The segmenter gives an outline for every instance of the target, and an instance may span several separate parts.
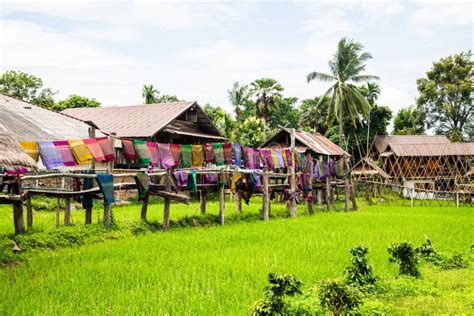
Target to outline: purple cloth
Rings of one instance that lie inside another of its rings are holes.
[[[287,167],[292,167],[293,165],[293,158],[292,153],[290,148],[285,148],[284,151],[285,154],[287,159]]]
[[[218,182],[218,175],[216,174],[205,174],[204,177],[204,183],[207,184],[214,184]]]
[[[160,162],[162,166],[166,169],[167,169],[171,168],[175,166],[175,163],[172,154],[170,150],[170,144],[168,144],[158,143],[158,150]]]
[[[336,177],[336,171],[334,159],[331,159],[329,162],[330,175],[334,177],[335,175]]]
[[[234,165],[238,167],[241,167],[242,163],[242,149],[240,145],[238,144],[234,144],[234,156],[235,162],[234,160]]]
[[[280,149],[275,149],[275,152],[279,162],[280,168],[285,168],[285,165],[282,153]]]
[[[64,167],[64,164],[62,158],[52,142],[50,141],[46,141],[42,142],[38,142],[40,153],[41,158],[43,163],[48,170],[53,169]]]
[[[261,149],[260,152],[261,158],[262,156],[263,166],[265,167],[269,170],[273,171],[275,168],[272,157],[271,156],[271,150],[269,149]]]
[[[188,183],[188,174],[185,170],[181,169],[178,171],[174,172],[174,176],[176,181],[176,183],[179,189],[181,190],[187,187]]]
[[[254,169],[255,162],[254,152],[255,152],[253,148],[249,147],[247,147],[246,150],[247,155],[247,159],[245,162],[245,167],[248,169]]]

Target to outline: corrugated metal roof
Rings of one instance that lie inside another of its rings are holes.
[[[374,140],[374,146],[378,154],[379,154],[385,151],[390,143],[395,144],[441,144],[450,143],[449,139],[445,136],[441,135],[377,135]]]
[[[202,112],[201,115],[206,118],[209,128],[215,132],[213,135],[221,136],[211,121],[210,121],[196,102],[175,102],[173,103],[152,104],[129,106],[110,106],[94,108],[81,108],[67,109],[62,112],[63,113],[84,121],[91,121],[100,128],[100,130],[106,133],[116,133],[118,137],[150,137],[154,135],[186,111],[194,106],[197,111]]]
[[[391,151],[397,156],[464,156],[474,156],[474,143],[461,143],[429,144],[406,144],[390,143],[387,150]]]
[[[64,115],[3,94],[0,94],[0,121],[9,131],[14,139],[18,141],[39,141],[88,138],[88,133],[89,125],[76,119]]]
[[[164,131],[168,132],[172,134],[184,135],[196,137],[221,141],[225,141],[227,139],[224,137],[220,136],[216,136],[203,133],[195,132],[191,132],[173,129],[171,128],[166,128]]]

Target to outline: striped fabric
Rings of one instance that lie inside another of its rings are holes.
[[[105,162],[113,162],[115,159],[114,148],[112,147],[112,143],[110,139],[107,137],[100,137],[102,138],[97,138],[97,140],[104,154],[105,160]]]
[[[76,162],[73,154],[69,146],[69,145],[68,141],[64,140],[65,141],[53,141],[53,143],[56,149],[59,153],[62,158],[65,167],[66,166],[76,166]]]
[[[45,167],[49,170],[64,167],[63,161],[59,153],[56,149],[52,141],[46,141],[44,142],[38,142],[40,152],[40,156],[43,163]]]
[[[191,167],[192,153],[192,146],[190,145],[181,145],[182,160],[181,161],[181,168],[187,168]]]
[[[20,145],[27,154],[36,162],[38,162],[39,156],[39,147],[37,143],[38,142],[26,141],[22,141],[18,143],[20,144]]]
[[[221,166],[225,164],[224,158],[223,145],[218,143],[216,143],[212,145],[215,157],[215,161],[217,166]]]
[[[144,167],[148,166],[151,160],[151,158],[150,153],[147,147],[146,141],[138,139],[134,139],[133,142],[133,146],[134,144],[135,151],[138,157],[138,164],[143,167]]]
[[[105,156],[100,145],[97,140],[98,139],[92,138],[88,139],[83,139],[84,143],[87,147],[94,158],[96,162],[101,162],[105,161]]]
[[[170,144],[170,149],[174,162],[175,166],[180,166],[181,164],[181,157],[182,149],[180,144]]]
[[[93,157],[86,145],[84,144],[83,140],[68,140],[69,145],[74,156],[77,164],[82,165],[86,164],[90,164]]]
[[[146,145],[150,153],[150,157],[152,165],[152,166],[157,167],[161,166],[160,165],[159,159],[158,144],[154,142],[146,142]]]
[[[203,146],[201,145],[192,145],[192,162],[191,167],[203,167],[204,165],[204,157]]]
[[[205,158],[205,162],[208,163],[214,163],[215,161],[215,155],[212,144],[206,144],[202,145],[204,152]]]
[[[158,143],[158,148],[160,160],[160,162],[163,168],[168,169],[174,167],[175,165],[171,152],[170,148],[170,144],[168,144]]]
[[[222,145],[223,149],[224,155],[225,164],[230,165],[232,164],[232,144],[228,143],[226,143]]]

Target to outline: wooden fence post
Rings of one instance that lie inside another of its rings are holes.
[[[58,196],[57,200],[56,217],[56,227],[59,227],[60,223],[60,199]]]
[[[224,217],[225,207],[225,177],[223,169],[220,174],[219,180],[220,190],[219,212],[219,221],[221,225],[224,225],[224,221],[225,221]]]
[[[88,225],[86,224],[91,224],[92,222],[92,207],[89,207],[85,209],[85,224]]]
[[[144,196],[142,200],[141,216],[141,220],[146,221],[147,219],[147,212],[149,200],[149,194],[147,191]]]
[[[314,194],[313,185],[313,161],[310,153],[308,153],[307,156],[307,158],[309,162],[309,177],[308,182],[310,189],[311,190],[307,193],[310,194],[311,194],[311,198],[314,199],[314,197],[313,192]],[[314,215],[313,202],[313,200],[307,200],[308,212],[310,215]]]
[[[349,210],[349,206],[350,194],[350,187],[349,180],[347,177],[344,181],[345,197],[345,211],[348,212]]]
[[[294,195],[296,191],[296,187],[295,170],[296,166],[295,151],[295,130],[296,129],[292,128],[290,134],[290,148],[293,165],[290,169],[290,199],[288,202],[288,208],[290,215],[292,218],[296,217],[296,213],[297,209],[296,200]]]
[[[103,224],[105,228],[109,228],[110,224],[111,216],[111,205],[105,203],[105,199],[104,197],[103,210]]]
[[[241,193],[240,191],[236,191],[235,196],[236,209],[239,214],[242,214],[242,198]]]
[[[201,189],[203,190],[200,190],[200,211],[202,216],[205,216],[206,214],[206,202],[207,196],[206,198],[207,193],[205,189]]]
[[[33,224],[33,214],[31,198],[31,194],[28,193],[26,196],[26,200],[27,218],[27,225],[28,229],[31,229]]]
[[[263,195],[263,201],[262,216],[264,221],[268,221],[269,219],[269,206],[270,202],[269,187],[269,176],[268,172],[266,168],[264,168],[263,171],[262,191]]]
[[[64,221],[64,225],[66,226],[70,225],[71,215],[71,199],[70,197],[66,197],[65,200],[65,204]]]
[[[317,191],[317,197],[318,209],[321,210],[322,210],[322,206],[323,202],[322,201],[322,190],[323,192],[322,188],[318,188]]]
[[[13,215],[15,231],[15,234],[23,234],[25,231],[23,216],[23,207],[21,199],[20,201],[14,201],[13,204]],[[21,184],[19,179],[17,179],[17,182],[12,184],[12,194],[19,195],[21,192]]]
[[[164,210],[163,227],[164,231],[169,229],[170,221],[170,200],[169,198],[165,198],[164,203]],[[165,188],[166,192],[170,192],[171,190],[171,172],[169,168],[166,173],[165,184]]]
[[[330,181],[329,177],[326,177],[326,204],[328,212],[330,210],[331,202],[331,190]]]

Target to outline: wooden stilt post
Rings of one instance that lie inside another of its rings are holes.
[[[115,153],[116,135],[116,133],[110,133],[109,138],[110,136],[111,146],[114,153]],[[112,174],[114,170],[114,161],[113,161],[108,164],[108,172]]]
[[[15,234],[23,234],[25,231],[23,216],[23,206],[21,200],[19,201],[14,201],[13,204],[13,216],[14,222]],[[18,178],[16,183],[12,184],[12,194],[19,195],[21,192],[21,186],[20,181]]]
[[[410,204],[412,208],[414,205],[414,199],[413,194],[414,196],[414,188],[411,188],[410,191]]]
[[[288,202],[288,207],[290,215],[292,218],[296,217],[296,213],[297,209],[296,200],[294,196],[294,195],[296,191],[296,182],[295,171],[296,165],[295,167],[296,162],[295,155],[295,130],[296,129],[292,128],[290,134],[291,132],[290,139],[290,146],[291,154],[293,162],[293,166],[290,169],[290,199]]]
[[[64,225],[66,226],[70,225],[71,217],[71,199],[70,197],[66,197],[65,200],[65,204],[64,221]]]
[[[345,210],[346,212],[349,211],[349,207],[350,193],[350,187],[349,180],[347,177],[344,181],[345,197]]]
[[[88,208],[85,209],[85,224],[91,224],[92,222],[92,207]]]
[[[56,215],[56,227],[59,227],[60,223],[60,198],[57,198],[57,202]]]
[[[240,191],[236,191],[235,196],[236,209],[239,214],[242,214],[242,198],[241,193]]]
[[[225,184],[225,178],[224,171],[222,170],[219,178],[220,192],[219,211],[219,221],[221,225],[224,225],[224,221],[225,221],[224,217],[225,207],[225,187],[224,182]]]
[[[85,209],[85,224],[87,225],[92,223],[92,207],[89,207]],[[89,138],[95,138],[95,128],[91,126],[88,130],[89,134]],[[105,227],[108,227],[108,221],[107,224],[106,226],[106,221],[105,214],[106,216],[105,203],[104,206],[104,217],[103,222]],[[91,170],[95,170],[95,161],[96,160],[92,159],[91,166]],[[113,166],[113,161],[112,163],[112,168]],[[114,148],[113,144],[112,147],[113,148]]]
[[[369,194],[369,189],[368,185],[369,186],[368,182],[365,182],[365,186],[364,184],[365,190],[365,199],[368,203],[370,201]]]
[[[307,193],[310,194],[312,199],[307,199],[308,212],[310,215],[314,215],[313,202],[314,197],[313,194],[314,190],[313,189],[313,161],[310,153],[307,154],[307,155],[309,171],[309,176],[308,183],[311,190]]]
[[[206,214],[206,199],[207,199],[206,195],[206,191],[207,190],[203,189],[201,190],[200,191],[200,211],[202,216],[205,216]]]
[[[32,228],[33,222],[33,213],[31,200],[31,196],[32,195],[28,194],[26,196],[26,200],[27,218],[27,228],[30,229]]]
[[[142,202],[141,215],[141,220],[146,221],[147,219],[147,214],[149,199],[149,193],[147,192],[143,198]]]
[[[318,188],[316,191],[317,193],[317,197],[318,209],[321,210],[322,210],[322,203],[323,205],[322,198],[322,190],[323,192],[322,188]]]
[[[109,228],[110,224],[111,216],[111,206],[110,204],[106,204],[104,199],[103,210],[103,224],[105,228]]]
[[[170,221],[170,200],[169,198],[165,198],[164,203],[164,212],[163,223],[163,227],[164,231],[169,229]],[[168,169],[166,174],[165,183],[165,188],[166,192],[170,192],[171,190],[171,173],[170,169]]]
[[[326,204],[328,212],[330,210],[331,202],[331,190],[330,181],[329,177],[326,177]]]
[[[263,201],[262,216],[264,221],[268,221],[269,219],[269,207],[270,203],[269,186],[269,177],[268,172],[266,168],[264,168],[263,171],[262,191],[263,195]]]

